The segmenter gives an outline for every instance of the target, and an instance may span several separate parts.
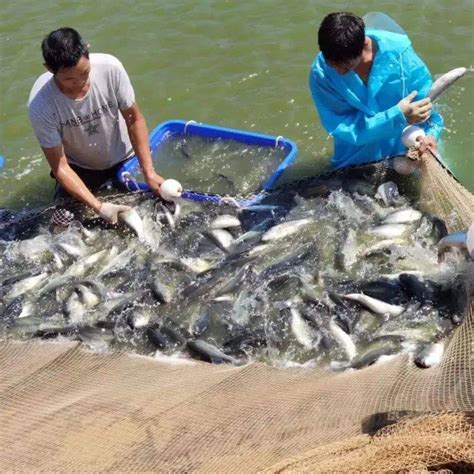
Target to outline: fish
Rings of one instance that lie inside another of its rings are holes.
[[[16,272],[16,273],[3,277],[0,281],[0,287],[6,287],[18,282],[18,281],[26,279],[26,278],[38,275],[38,274],[42,272],[32,268],[25,271]],[[3,269],[4,271],[7,269]]]
[[[160,282],[159,277],[155,277],[152,282],[151,287],[153,294],[158,301],[162,304],[169,304],[172,300],[173,296],[172,289],[168,286]]]
[[[409,232],[410,227],[404,224],[383,224],[378,226],[374,227],[368,229],[368,233],[375,236],[379,237],[388,238],[394,238],[399,237],[404,235]]]
[[[467,69],[464,67],[460,67],[451,70],[437,78],[432,85],[428,93],[428,97],[430,98],[432,102],[436,100],[443,92],[466,73]]]
[[[416,298],[419,302],[424,303],[429,302],[433,303],[438,299],[440,292],[440,287],[432,282],[428,281],[424,281],[420,279],[415,275],[403,273],[399,275],[399,281],[401,285],[409,296]]]
[[[209,227],[212,231],[212,229],[224,229],[236,227],[240,227],[241,225],[240,220],[236,217],[228,214],[224,214],[217,217],[210,223]]]
[[[97,276],[102,277],[112,275],[123,269],[127,267],[131,259],[135,253],[135,248],[132,246],[124,250],[123,252],[119,253],[112,258],[109,258],[105,266],[98,272]]]
[[[417,367],[422,368],[430,368],[437,365],[441,362],[444,352],[445,342],[443,341],[432,343],[423,344],[414,357],[414,362]]]
[[[182,327],[178,330],[166,325],[160,326],[160,331],[169,339],[172,344],[177,345],[183,346],[186,344],[189,334],[185,333],[184,335],[182,334],[184,331]]]
[[[43,285],[48,277],[48,275],[45,271],[37,275],[27,277],[13,284],[10,289],[4,297],[4,301],[9,302],[20,296],[33,290],[37,289]]]
[[[207,312],[205,312],[194,321],[191,326],[189,331],[192,336],[196,338],[197,337],[201,336],[209,327],[210,321],[210,314]]]
[[[91,230],[86,228],[80,221],[76,220],[73,220],[75,221],[72,221],[68,228],[69,231],[77,231],[83,236],[86,243],[91,243],[95,241],[96,240],[98,236],[96,232],[91,231]]]
[[[90,309],[98,305],[104,298],[102,291],[100,291],[97,293],[93,292],[86,284],[79,283],[75,285],[75,290],[79,295],[82,302],[87,309]]]
[[[126,308],[134,305],[140,301],[145,294],[145,291],[140,291],[113,297],[103,302],[99,305],[95,307],[95,314],[88,318],[88,321],[95,321],[100,324],[107,322],[111,316],[120,312]]]
[[[302,317],[301,313],[295,308],[291,306],[290,310],[291,314],[291,329],[297,341],[306,349],[312,349],[316,348],[319,344],[321,340],[321,334],[320,334],[309,326]]]
[[[278,224],[271,228],[263,234],[262,238],[262,242],[266,242],[283,239],[295,233],[299,232],[300,228],[308,225],[314,220],[307,218],[293,221],[285,222],[281,224]]]
[[[120,212],[118,216],[121,221],[125,223],[128,227],[134,231],[138,238],[142,242],[147,242],[143,221],[135,209],[131,208],[132,209],[126,211]]]
[[[350,361],[349,367],[355,369],[361,369],[374,364],[383,356],[392,355],[398,353],[402,348],[401,344],[402,340],[401,338],[393,338],[391,339],[374,340],[369,346]]]
[[[168,207],[168,205],[161,201],[156,201],[155,208],[153,216],[153,220],[158,221],[156,222],[161,222],[161,219],[159,218],[160,214],[158,212],[158,208],[161,212],[161,214],[165,219],[165,221],[171,229],[171,230],[175,230],[176,224],[175,218]]]
[[[399,196],[395,183],[381,183],[377,165],[366,165],[278,186],[250,198],[216,205],[182,200],[179,220],[175,219],[173,203],[163,208],[152,194],[132,193],[122,197],[142,218],[147,240],[152,229],[158,233],[159,245],[143,245],[114,225],[99,226],[89,241],[79,226],[72,226],[61,235],[52,235],[45,229],[31,232],[23,241],[0,241],[0,290],[3,296],[24,278],[46,273],[44,283],[10,301],[0,300],[0,338],[65,337],[71,340],[83,340],[94,350],[126,350],[149,355],[153,348],[172,358],[187,354],[209,361],[223,362],[223,355],[234,359],[228,363],[241,364],[248,360],[279,365],[316,364],[323,370],[327,364],[339,363],[342,368],[365,367],[384,355],[407,350],[412,361],[425,345],[447,338],[464,317],[469,301],[464,266],[468,263],[458,251],[449,255],[449,264],[438,265],[436,239],[446,233],[445,224],[435,216],[420,213],[416,206],[409,207],[410,196]],[[188,341],[202,341],[201,354],[188,348]],[[169,228],[167,214],[175,220],[175,231]],[[14,275],[24,268],[32,268],[28,275]],[[369,234],[375,228],[388,236]],[[398,224],[402,235],[393,237]],[[162,226],[152,218],[155,211]],[[213,238],[205,235],[216,230]]]
[[[357,235],[355,230],[351,228],[347,229],[343,228],[340,232],[336,241],[335,261],[335,265],[339,270],[344,271],[350,270],[357,261]]]
[[[448,236],[448,230],[445,222],[437,217],[424,213],[415,231],[415,237],[419,240],[425,248],[428,245],[436,245],[444,237]]]
[[[226,253],[230,251],[234,239],[232,235],[228,231],[224,229],[212,229],[212,230],[204,232],[204,235],[208,237],[213,243]]]
[[[78,324],[82,322],[86,311],[85,305],[81,300],[80,294],[76,291],[72,291],[70,296],[66,300],[63,306],[63,312],[65,316],[71,323]]]
[[[97,352],[104,352],[109,350],[109,345],[114,339],[114,333],[112,330],[105,328],[99,328],[87,326],[83,327],[77,330],[79,340],[90,348]]]
[[[100,304],[103,298],[91,291],[91,289],[84,284],[76,284],[73,289],[69,297],[65,301],[63,305],[63,313],[70,322],[78,324],[82,322],[87,311]]]
[[[103,249],[93,254],[84,257],[78,260],[66,269],[63,275],[66,277],[78,277],[83,275],[108,254],[110,255],[114,255],[117,247],[112,247],[112,249]]]
[[[355,344],[350,336],[332,319],[329,323],[329,328],[334,337],[337,341],[346,354],[349,360],[351,360],[356,356],[357,350]]]
[[[127,322],[129,326],[133,329],[137,329],[149,327],[148,326],[152,317],[151,313],[143,310],[138,309],[131,314],[127,315]]]
[[[238,193],[238,189],[235,184],[233,180],[229,177],[221,173],[217,173],[216,178],[226,185],[226,194],[234,195]]]
[[[202,340],[196,339],[189,339],[186,343],[186,347],[192,355],[211,363],[216,364],[226,363],[230,363],[234,365],[240,365],[240,362],[236,359],[226,354],[219,349],[215,346],[208,343]]]
[[[244,281],[248,282],[250,275],[254,272],[250,264],[246,264],[230,279],[222,286],[217,291],[214,296],[216,297],[221,296],[225,294],[231,293],[238,289]]]
[[[23,296],[18,296],[9,303],[3,311],[0,317],[0,320],[2,320],[10,323],[21,317],[24,312],[25,306],[25,300]],[[32,314],[31,310],[26,310],[24,317],[29,316]]]
[[[190,159],[192,158],[192,154],[191,154],[189,145],[186,139],[184,137],[179,148],[182,154],[185,158]]]
[[[62,274],[64,275],[59,275],[51,279],[41,288],[36,293],[38,297],[44,296],[53,291],[69,283],[74,280],[75,276],[70,274]]]
[[[401,298],[404,296],[402,287],[400,281],[387,279],[388,280],[383,279],[375,281],[369,282],[365,282],[359,285],[358,290],[362,293],[370,297],[378,299],[383,301],[387,303],[391,303]]]
[[[344,298],[357,302],[368,308],[370,310],[377,314],[383,315],[394,316],[398,316],[405,311],[405,307],[399,305],[395,305],[389,304],[366,295],[354,293],[350,294],[343,295]]]
[[[157,328],[148,327],[146,331],[146,335],[148,339],[156,349],[163,349],[167,348],[170,344],[170,342],[168,338]]]
[[[421,212],[414,209],[401,209],[403,210],[398,210],[390,214],[383,219],[382,224],[403,224],[412,223],[420,220],[422,216]]]
[[[399,193],[398,186],[392,181],[387,181],[389,182],[382,183],[377,189],[376,193],[374,197],[383,201],[386,207],[396,202],[401,198]]]

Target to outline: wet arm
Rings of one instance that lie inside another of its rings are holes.
[[[125,120],[131,142],[140,164],[146,181],[153,191],[157,193],[159,192],[159,187],[164,180],[165,179],[155,172],[153,165],[149,143],[148,131],[146,123],[142,113],[136,103],[129,108],[123,111],[122,114]]]
[[[52,172],[61,186],[72,196],[96,212],[98,214],[102,203],[94,196],[74,170],[69,165],[65,156],[63,146],[60,145],[52,148],[46,148],[42,147],[45,156],[51,168]]]

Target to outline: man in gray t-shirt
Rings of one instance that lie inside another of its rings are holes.
[[[114,179],[118,167],[135,153],[139,161],[148,185],[158,196],[160,186],[164,179],[154,171],[150,152],[147,125],[135,101],[134,92],[127,74],[119,60],[108,54],[89,54],[87,45],[83,41],[78,32],[71,28],[61,28],[50,33],[42,43],[43,58],[48,72],[39,77],[32,88],[28,103],[29,116],[34,130],[59,187],[57,196],[63,197],[68,195],[88,206],[108,222],[115,223],[120,212],[130,208],[100,201],[92,193],[110,178]]]

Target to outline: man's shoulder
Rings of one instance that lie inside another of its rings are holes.
[[[42,107],[49,102],[45,99],[52,93],[52,88],[53,74],[49,72],[45,72],[39,76],[33,85],[28,100],[27,105],[29,109],[33,108],[36,106]]]
[[[105,70],[111,70],[124,69],[123,65],[118,58],[110,54],[102,53],[91,53],[89,58],[92,65],[97,67],[97,66]]]

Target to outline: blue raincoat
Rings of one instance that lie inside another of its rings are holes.
[[[376,161],[407,151],[400,139],[402,131],[408,124],[398,105],[399,101],[415,90],[419,93],[414,100],[418,100],[426,96],[432,84],[431,76],[428,69],[412,48],[409,38],[405,35],[379,30],[366,30],[366,35],[377,43],[378,47],[366,86],[354,70],[342,75],[328,65],[321,52],[317,55],[311,67],[309,85],[313,99],[324,127],[334,139],[334,155],[331,162],[334,167],[339,168],[351,165]],[[419,124],[427,134],[439,138],[443,125],[442,117],[434,111],[430,118],[424,124]]]

